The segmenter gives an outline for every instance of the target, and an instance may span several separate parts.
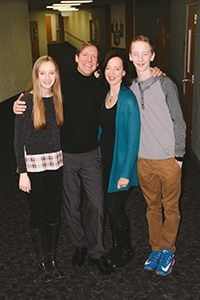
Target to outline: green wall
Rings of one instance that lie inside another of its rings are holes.
[[[29,19],[27,1],[25,0],[1,0],[0,13],[0,82],[0,102],[1,102],[19,93],[25,89],[30,80],[32,63],[31,52],[30,38],[29,31]]]
[[[89,25],[91,17],[91,13],[89,11],[79,10],[81,11],[74,12],[70,12],[69,17],[64,17],[64,27],[65,41],[69,42],[72,45],[78,49],[82,42],[86,42],[90,40],[90,27]]]
[[[38,26],[38,30],[39,48],[39,55],[41,56],[46,55],[48,54],[47,43],[46,29],[45,20],[45,12],[36,12],[30,11],[30,21],[37,21]]]

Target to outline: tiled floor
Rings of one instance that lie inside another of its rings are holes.
[[[135,259],[128,266],[118,269],[116,275],[108,278],[99,274],[96,270],[91,269],[86,262],[83,267],[75,269],[71,266],[71,256],[73,251],[64,214],[62,210],[62,222],[58,250],[59,264],[66,276],[60,281],[47,284],[41,282],[39,274],[35,266],[35,259],[29,235],[29,212],[28,201],[25,194],[17,190],[17,178],[13,147],[13,122],[12,113],[10,108],[2,112],[2,104],[0,104],[1,127],[0,132],[1,136],[0,155],[0,299],[13,300],[33,299],[62,300],[66,299],[75,300],[141,300],[184,300],[188,299],[195,300],[200,299],[200,281],[199,277],[200,251],[200,171],[191,154],[187,154],[183,170],[183,189],[180,203],[182,218],[177,243],[176,263],[173,273],[166,278],[157,277],[154,273],[150,273],[143,270],[143,264],[149,252],[145,213],[146,205],[139,189],[133,191],[127,204],[127,210],[131,220],[132,238],[136,253]],[[107,223],[105,237],[105,244],[108,249],[110,245],[110,230]],[[87,205],[83,206],[85,218],[87,213]],[[65,47],[59,46],[62,52]]]

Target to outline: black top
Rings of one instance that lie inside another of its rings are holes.
[[[90,151],[95,149],[98,145],[97,141],[97,137],[99,116],[104,98],[105,98],[105,88],[100,80],[97,79],[94,75],[88,76],[83,75],[74,68],[73,72],[69,72],[69,74],[62,73],[62,87],[64,107],[64,124],[61,130],[61,138],[62,148],[63,152],[68,153],[82,153]]]
[[[109,177],[111,168],[112,166],[113,154],[115,139],[115,122],[117,107],[117,102],[112,108],[108,109],[106,109],[105,104],[103,108],[100,119],[100,124],[102,128],[101,143],[100,142],[101,150],[103,167],[104,171],[104,175],[106,184],[108,184]]]
[[[61,150],[60,141],[60,130],[56,124],[56,119],[53,100],[53,97],[47,97],[43,98],[45,107],[46,125],[45,129],[38,130],[34,128],[32,118],[33,96],[30,92],[29,94],[25,95],[23,99],[26,103],[27,108],[23,115],[16,115],[15,120],[15,138],[14,142],[17,164],[19,172],[20,173],[26,172],[26,167],[24,155],[24,146],[25,146],[27,154],[36,154],[51,153],[56,152]]]

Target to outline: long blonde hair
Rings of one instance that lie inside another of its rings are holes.
[[[55,61],[49,56],[40,56],[42,57],[38,58],[34,64],[32,72],[32,79],[33,101],[33,106],[32,115],[34,127],[37,129],[41,129],[46,127],[46,123],[45,110],[44,102],[42,96],[42,90],[38,77],[38,72],[40,67],[42,63],[51,61],[54,64],[56,72],[56,78],[54,83],[51,89],[51,91],[53,94],[54,107],[56,116],[56,123],[59,128],[63,123],[64,119],[63,114],[63,106],[61,89],[60,76],[58,67]]]

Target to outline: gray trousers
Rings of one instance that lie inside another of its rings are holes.
[[[66,216],[73,245],[76,247],[87,247],[89,256],[94,258],[98,258],[104,254],[105,250],[103,244],[103,237],[104,215],[103,209],[104,203],[103,181],[101,161],[101,157],[99,154],[97,149],[86,153],[76,154],[63,153],[64,160],[63,175],[63,190],[64,208]],[[87,230],[87,235],[84,227],[83,229],[82,218],[80,208],[82,192],[81,191],[81,187],[83,187],[88,200],[89,214]]]

